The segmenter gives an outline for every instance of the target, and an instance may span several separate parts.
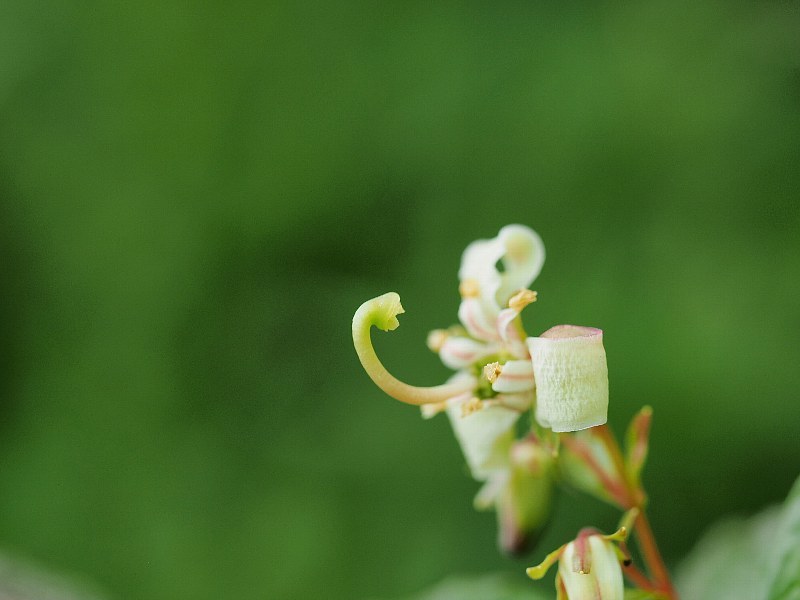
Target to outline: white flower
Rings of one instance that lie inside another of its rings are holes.
[[[524,307],[536,300],[536,293],[526,289],[540,272],[545,254],[541,239],[534,231],[521,225],[510,225],[503,228],[494,239],[472,242],[463,253],[459,275],[462,300],[459,310],[459,319],[464,327],[432,332],[428,340],[429,347],[437,352],[445,365],[459,371],[460,376],[452,380],[461,380],[467,376],[479,377],[473,390],[436,405],[423,407],[423,416],[430,417],[442,410],[446,410],[473,476],[480,481],[486,480],[493,471],[506,469],[508,465],[507,453],[513,438],[514,426],[520,415],[532,405],[534,385],[533,370],[518,317]],[[503,272],[498,271],[497,263],[503,264]]]

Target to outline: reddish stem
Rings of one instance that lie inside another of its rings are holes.
[[[644,510],[640,507],[640,511],[637,517],[634,531],[648,567],[654,578],[659,590],[663,592],[668,598],[677,599],[677,594],[671,582],[669,574],[665,566],[656,542],[651,526]]]
[[[584,444],[565,436],[564,441],[569,448],[585,461],[588,467],[593,470],[612,497],[625,509],[637,508],[639,512],[635,523],[634,530],[647,568],[652,577],[651,581],[633,565],[626,567],[626,575],[641,589],[662,594],[669,600],[678,600],[678,596],[672,584],[667,570],[657,546],[653,532],[646,515],[642,500],[645,496],[643,490],[637,488],[628,479],[623,455],[615,438],[608,425],[602,425],[592,429],[607,449],[617,471],[615,480],[601,467]]]
[[[623,567],[624,574],[638,587],[646,591],[655,591],[653,585],[645,575],[632,563]]]
[[[629,503],[628,493],[624,485],[619,481],[615,481],[600,465],[592,454],[590,448],[580,441],[570,436],[562,436],[561,440],[575,455],[582,459],[598,478],[606,491],[610,494],[613,500],[621,507],[625,509]]]

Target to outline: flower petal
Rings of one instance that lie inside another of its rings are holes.
[[[494,341],[499,339],[499,335],[496,328],[497,309],[484,301],[480,298],[476,297],[469,297],[463,299],[459,307],[458,316],[460,321],[471,335],[478,340],[487,341]]]
[[[532,362],[537,391],[536,419],[542,426],[550,427],[557,432],[576,431],[605,423],[607,419],[608,397],[608,382],[606,356],[603,346],[603,333],[600,329],[567,325],[561,325],[552,328],[538,337],[527,339]]]
[[[473,505],[476,510],[483,511],[488,510],[493,507],[506,486],[511,475],[510,470],[500,470],[492,473],[477,493],[473,501]]]
[[[537,233],[528,227],[521,225],[508,225],[500,230],[498,237],[501,241],[505,250],[503,259],[504,272],[501,277],[502,283],[496,293],[498,302],[503,305],[513,293],[521,289],[528,288],[540,273],[545,259],[545,251],[543,242]]]
[[[501,276],[496,267],[496,263],[502,258],[506,251],[502,241],[498,237],[488,240],[478,240],[469,244],[462,255],[461,264],[458,275],[460,282],[471,280],[478,284],[479,294],[491,300],[495,300],[495,295],[502,283]]]
[[[481,409],[466,415],[461,414],[463,402],[448,402],[447,413],[468,465],[474,478],[481,481],[485,480],[493,471],[507,467],[509,460],[508,451],[513,441],[514,425],[520,416],[519,412],[494,404],[488,405]]]
[[[534,377],[533,366],[530,360],[511,360],[502,365],[501,371],[499,375],[492,385],[493,390],[500,393],[514,393],[528,391],[534,389]]]
[[[496,351],[496,348],[481,342],[466,337],[454,336],[450,336],[444,341],[439,352],[439,355],[443,363],[448,367],[455,370],[465,368],[470,366],[477,362],[481,357],[489,355]]]
[[[504,306],[511,295],[520,289],[528,287],[538,275],[543,265],[545,257],[544,245],[537,233],[524,225],[508,225],[500,230],[497,237],[487,240],[478,240],[468,245],[463,254],[459,275],[460,281],[473,280],[477,283],[481,298],[498,307]],[[499,272],[496,266],[502,259],[503,273]]]

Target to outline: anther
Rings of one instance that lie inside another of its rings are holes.
[[[488,364],[484,366],[483,371],[485,377],[490,383],[494,383],[502,373],[502,367],[498,362],[494,362]]]
[[[465,279],[460,283],[459,288],[459,292],[463,300],[464,299],[471,298],[475,298],[479,297],[480,293],[480,287],[478,281],[474,279]]]
[[[519,313],[527,306],[537,300],[538,296],[538,292],[526,289],[522,289],[511,297],[508,302],[508,306]]]

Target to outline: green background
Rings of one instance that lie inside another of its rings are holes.
[[[563,322],[604,328],[611,383],[610,421],[619,432],[642,403],[655,407],[650,463],[645,471],[653,523],[671,565],[685,555],[705,527],[724,513],[747,513],[784,497],[800,469],[800,343],[800,8],[789,2],[536,3],[523,1],[362,3],[88,2],[10,1],[0,8],[0,546],[17,555],[95,581],[113,598],[150,599],[399,597],[454,574],[502,570],[518,573],[587,524],[612,529],[617,513],[574,494],[563,493],[543,543],[527,559],[512,562],[495,552],[493,517],[472,512],[473,484],[444,417],[424,423],[415,410],[383,396],[361,371],[350,342],[350,318],[360,302],[386,291],[399,291],[407,311],[397,332],[374,337],[380,354],[395,373],[417,384],[436,384],[449,373],[424,346],[426,332],[456,321],[458,258],[469,240],[493,236],[504,223],[523,222],[541,233],[549,254],[525,322],[531,335]]]

